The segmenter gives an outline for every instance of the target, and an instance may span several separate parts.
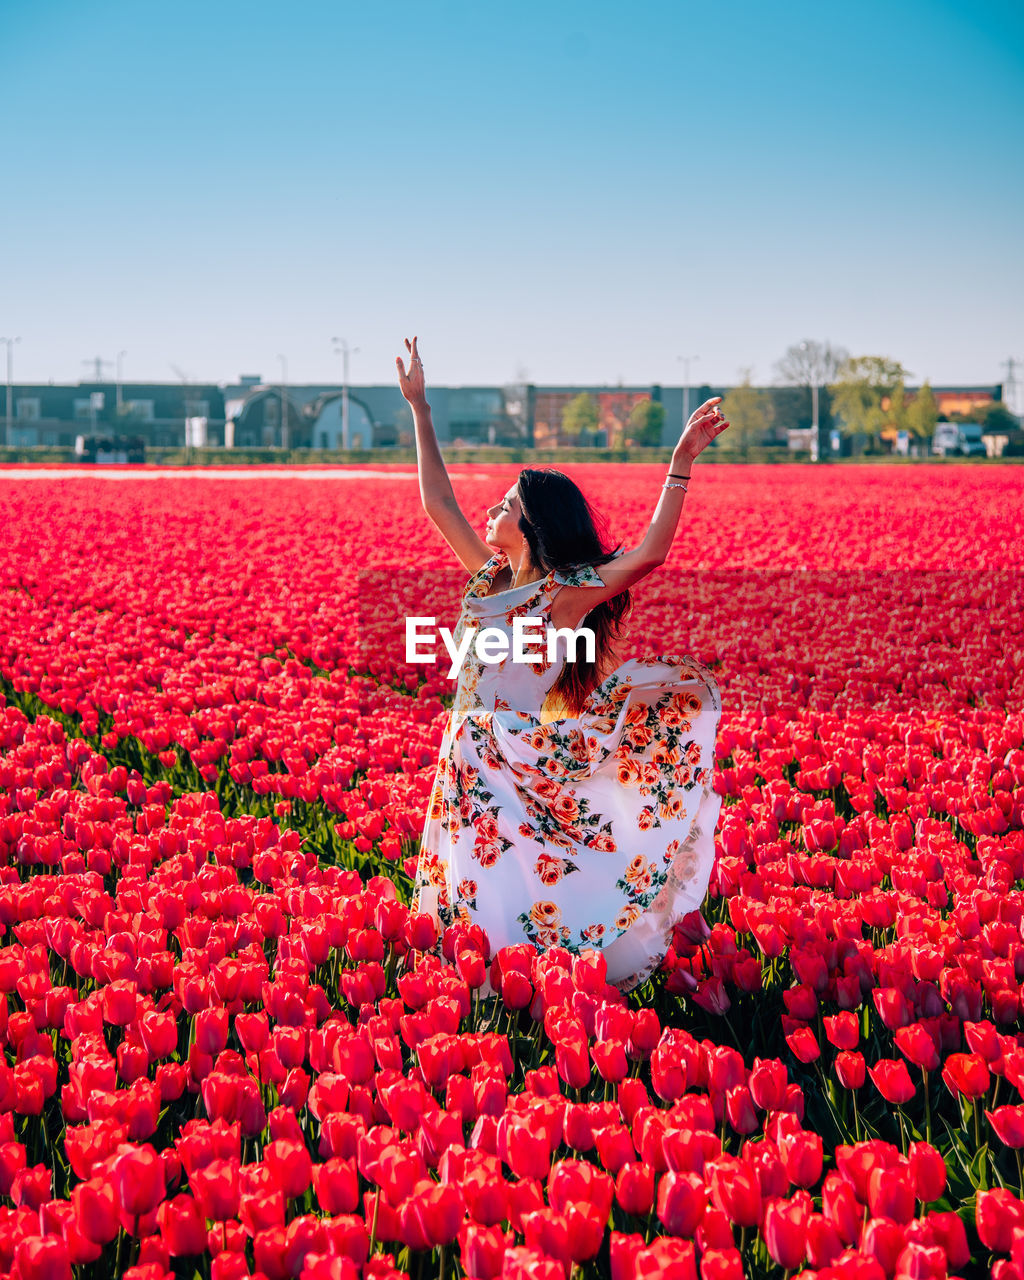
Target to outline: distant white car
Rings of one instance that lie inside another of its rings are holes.
[[[985,455],[987,451],[982,439],[983,427],[978,423],[959,423],[944,421],[938,421],[935,426],[932,443],[932,454],[942,456],[952,454],[960,456]]]

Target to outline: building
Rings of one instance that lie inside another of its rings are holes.
[[[153,448],[183,444],[187,420],[205,420],[208,442],[222,445],[225,416],[223,391],[213,384],[117,384],[109,382],[85,382],[77,384],[12,385],[9,444],[14,447],[46,446],[73,449],[78,435],[141,435]]]
[[[141,436],[149,448],[178,448],[188,444],[241,449],[285,448],[331,451],[342,447],[343,389],[336,384],[284,385],[271,383],[252,373],[224,386],[176,383],[150,384],[95,382],[55,385],[13,385],[8,444],[18,448],[41,446],[73,449],[78,436]],[[629,418],[634,406],[649,399],[661,403],[666,411],[660,444],[670,448],[678,439],[688,415],[707,398],[727,395],[728,387],[603,386],[514,384],[504,386],[430,387],[430,404],[438,441],[455,447],[489,445],[551,448],[569,445],[624,447],[629,441]],[[396,384],[348,388],[349,446],[362,450],[413,446],[414,434],[411,410]],[[810,395],[807,388],[771,387],[762,389],[771,402],[771,424],[761,444],[805,447],[800,431],[810,428]],[[1001,399],[1002,387],[933,387],[942,417]],[[598,412],[598,426],[588,439],[570,440],[561,429],[565,406],[582,393],[593,396]]]

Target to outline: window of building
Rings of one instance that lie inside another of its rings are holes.
[[[126,408],[137,420],[145,422],[150,422],[154,421],[155,415],[154,411],[155,407],[153,400],[129,400],[125,402]]]
[[[209,401],[205,399],[186,399],[185,404],[185,417],[209,417]]]
[[[23,421],[37,421],[41,416],[41,403],[40,398],[19,398],[16,402],[16,417]]]

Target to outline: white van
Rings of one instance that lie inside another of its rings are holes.
[[[982,440],[983,426],[978,423],[958,423],[946,421],[938,421],[935,426],[932,443],[932,454],[941,456],[954,455],[961,456],[986,455],[986,447]]]

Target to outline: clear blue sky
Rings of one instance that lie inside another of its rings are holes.
[[[682,382],[678,356],[698,354],[693,381],[734,381],[745,366],[763,383],[787,345],[810,337],[901,360],[917,381],[995,383],[1006,356],[1024,357],[1024,165],[1024,10],[1007,0],[863,0],[856,4],[591,0],[328,2],[76,0],[0,0],[3,193],[0,199],[0,335],[17,335],[15,380],[89,377],[83,359],[124,349],[127,380],[173,380],[172,362],[194,379],[227,381],[246,371],[276,379],[284,353],[290,381],[331,381],[341,376],[329,339],[338,334],[354,345],[353,382],[392,381],[399,339],[418,331],[429,380],[452,383],[505,382],[524,372],[533,382]]]

